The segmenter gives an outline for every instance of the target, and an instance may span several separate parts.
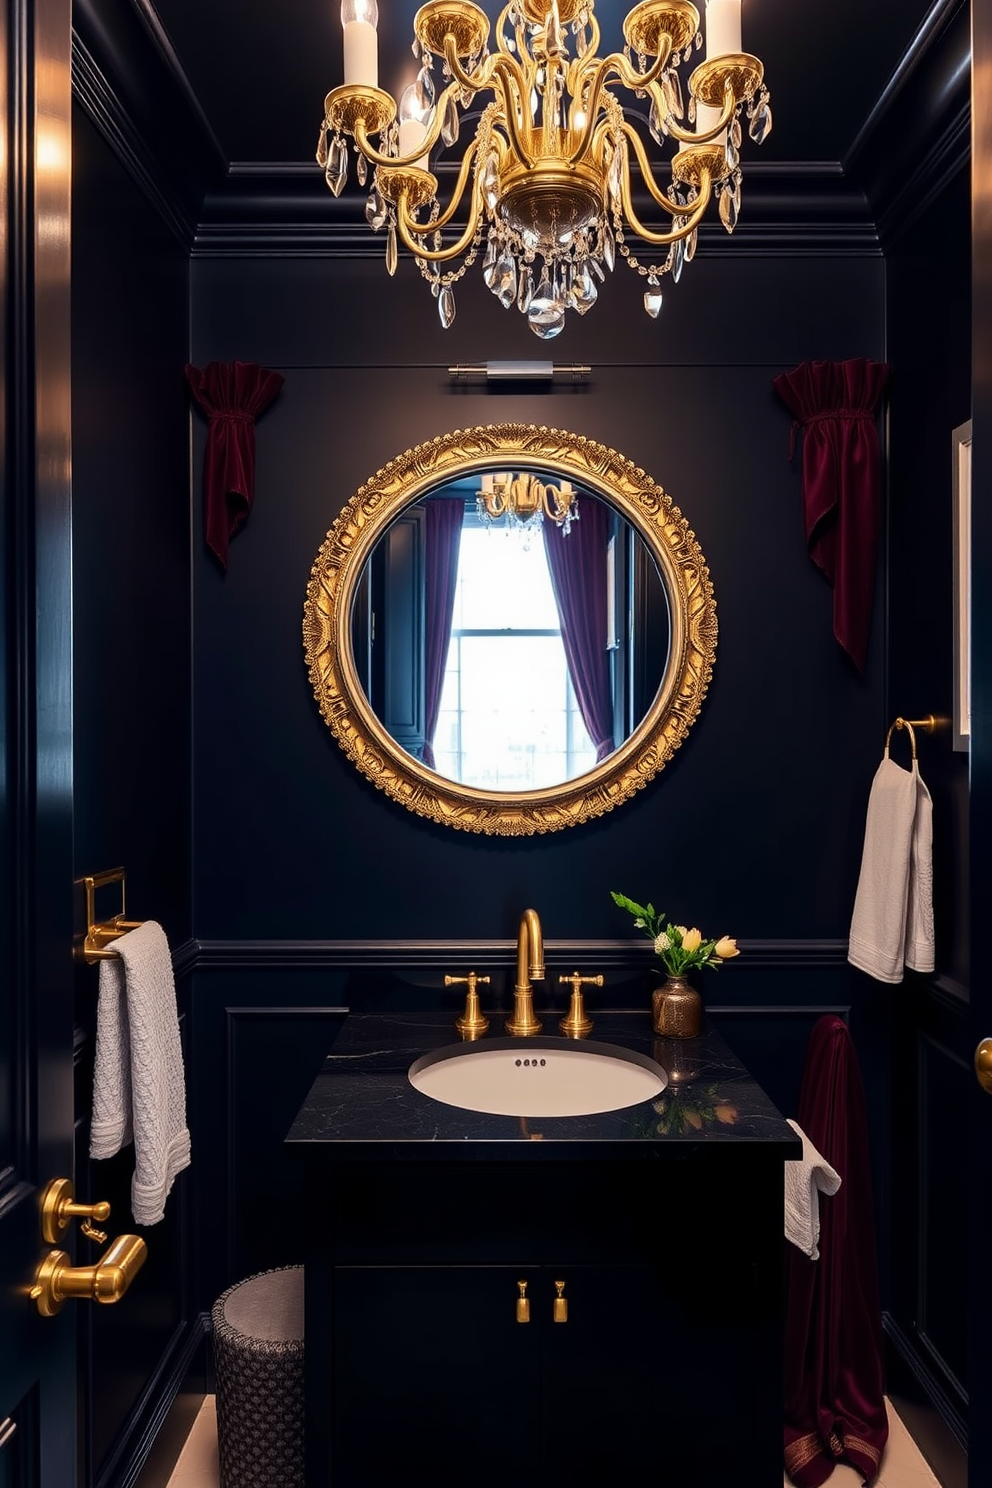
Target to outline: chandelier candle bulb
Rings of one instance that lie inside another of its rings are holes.
[[[742,52],[741,0],[707,0],[705,18],[706,59],[710,60],[729,54],[738,54]]]
[[[344,81],[346,85],[359,85],[378,88],[377,25],[378,13],[376,0],[341,0],[341,19],[343,31]]]
[[[406,88],[401,96],[398,110],[399,130],[398,144],[400,157],[404,159],[415,155],[418,148],[427,136],[430,118],[429,111],[425,116],[415,83]],[[428,153],[424,153],[413,159],[412,165],[416,168],[426,171],[429,167]]]

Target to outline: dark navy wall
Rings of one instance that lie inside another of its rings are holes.
[[[259,421],[256,505],[222,576],[200,540],[199,492],[195,497],[195,922],[200,940],[509,937],[525,904],[536,905],[548,937],[624,936],[631,928],[608,899],[611,887],[654,898],[679,919],[749,939],[832,938],[847,931],[867,786],[884,734],[881,624],[876,624],[868,673],[857,677],[831,636],[830,591],[804,552],[798,468],[788,464],[789,418],[770,386],[775,374],[809,357],[883,356],[884,304],[882,262],[732,258],[696,259],[655,324],[642,314],[636,277],[619,267],[594,310],[548,349],[479,285],[459,286],[459,316],[447,336],[411,263],[391,282],[377,263],[240,260],[193,262],[193,359],[254,360],[285,374],[281,398]],[[685,512],[711,566],[721,628],[714,681],[701,717],[673,763],[636,800],[595,823],[543,838],[506,843],[432,827],[385,799],[351,768],[318,716],[302,660],[301,613],[311,563],[338,510],[367,476],[412,444],[458,427],[507,419],[561,426],[614,446],[662,483]],[[448,363],[549,354],[593,365],[588,386],[516,395],[452,386]]]
[[[189,539],[189,414],[182,370],[187,346],[188,257],[80,109],[73,119],[72,323],[73,417],[73,848],[75,879],[121,865],[127,869],[128,916],[161,921],[180,960],[191,939],[191,625]],[[144,1445],[170,1388],[183,1375],[190,1332],[190,1257],[186,1179],[179,1179],[162,1223],[148,1234],[149,1258],[125,1307],[80,1309],[80,1446],[85,1484],[115,1484]],[[79,964],[76,974],[76,1193],[86,1201],[110,1201],[114,1235],[133,1228],[129,1199],[135,1156],[130,1145],[111,1161],[89,1161],[89,1127],[98,969]],[[120,911],[119,889],[107,886],[97,904],[99,916]],[[186,1033],[188,979],[178,977],[178,988]]]

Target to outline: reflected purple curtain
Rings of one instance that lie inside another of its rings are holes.
[[[281,374],[253,364],[211,362],[203,369],[187,364],[184,371],[195,400],[209,418],[204,465],[204,517],[206,541],[223,569],[227,569],[229,541],[245,523],[253,502],[255,474],[255,419],[268,407],[285,382]]]
[[[787,1247],[787,1297],[785,1343],[785,1467],[797,1488],[820,1488],[840,1460],[855,1468],[869,1484],[877,1474],[889,1428],[883,1392],[883,1345],[864,1088],[851,1035],[842,1019],[829,1013],[815,1023],[808,1042],[797,1117],[798,1124],[843,1180],[837,1193],[820,1204],[820,1258],[813,1261],[792,1245]]]
[[[606,559],[610,528],[610,511],[600,500],[589,498],[579,500],[580,520],[572,525],[568,536],[549,519],[543,522],[544,540],[569,672],[586,729],[596,749],[597,763],[611,753],[614,747],[612,690],[610,680],[609,656],[606,649],[607,625]]]
[[[809,554],[833,587],[833,633],[860,672],[864,670],[873,599],[880,525],[880,455],[875,413],[888,377],[888,365],[858,358],[842,362],[806,362],[772,380],[776,392],[794,416],[793,440],[797,426],[804,428],[802,477],[805,530]]]
[[[425,501],[425,728],[424,763],[434,769],[433,739],[437,724],[450,638],[456,588],[461,534],[464,518],[464,500],[433,496]]]

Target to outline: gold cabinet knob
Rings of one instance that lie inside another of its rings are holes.
[[[530,1300],[525,1296],[528,1284],[526,1280],[520,1280],[517,1284],[519,1293],[516,1303],[516,1323],[530,1323]]]
[[[568,1303],[564,1295],[565,1281],[555,1281],[556,1295],[553,1305],[553,1323],[566,1323],[568,1318]]]
[[[147,1257],[147,1245],[141,1237],[134,1235],[123,1235],[115,1239],[100,1260],[92,1266],[73,1267],[66,1251],[52,1249],[39,1265],[30,1294],[42,1316],[51,1317],[58,1313],[65,1301],[71,1298],[90,1299],[106,1305],[115,1304],[123,1297]]]
[[[992,1038],[985,1038],[978,1044],[974,1058],[974,1067],[979,1084],[986,1093],[992,1094]]]
[[[94,1221],[103,1223],[110,1217],[111,1205],[105,1201],[89,1204],[75,1203],[72,1180],[66,1178],[56,1178],[48,1184],[41,1198],[41,1234],[46,1243],[56,1245],[62,1240],[73,1218],[79,1218],[84,1221],[81,1227],[87,1237],[102,1243],[107,1238],[104,1232],[95,1228]]]

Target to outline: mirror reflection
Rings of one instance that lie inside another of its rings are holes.
[[[611,756],[638,727],[664,683],[672,649],[669,599],[653,555],[639,533],[611,503],[543,468],[460,476],[405,507],[381,534],[362,569],[354,594],[351,623],[355,668],[369,704],[390,737],[408,754],[448,781],[505,795],[552,787],[581,777]]]

